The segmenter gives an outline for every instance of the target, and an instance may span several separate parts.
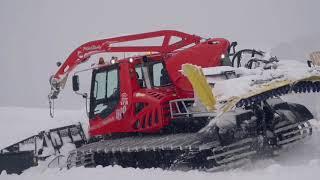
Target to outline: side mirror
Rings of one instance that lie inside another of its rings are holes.
[[[78,75],[74,75],[72,78],[72,81],[73,91],[79,91],[79,76]]]

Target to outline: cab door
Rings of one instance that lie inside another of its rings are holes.
[[[90,105],[90,119],[94,118],[98,116],[102,118],[106,118],[107,117],[114,111],[118,104],[120,99],[120,94],[119,71],[119,66],[117,65],[114,65],[106,67],[94,71],[93,73],[92,80],[91,93],[90,100],[91,98]]]

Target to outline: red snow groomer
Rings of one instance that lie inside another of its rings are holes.
[[[256,64],[264,65],[263,70],[268,71],[275,66],[265,66],[279,62],[275,57],[264,60],[256,57],[263,57],[263,52],[252,50],[244,50],[235,52],[236,43],[230,43],[227,39],[217,38],[204,39],[198,36],[176,31],[165,30],[160,31],[119,37],[88,42],[75,49],[50,80],[51,90],[49,97],[51,101],[56,98],[65,85],[68,75],[80,64],[88,61],[92,55],[109,52],[136,52],[145,54],[121,59],[113,57],[108,63],[101,60],[92,67],[92,75],[90,95],[81,94],[90,101],[89,113],[89,129],[90,141],[86,144],[71,152],[68,160],[69,166],[120,165],[124,167],[136,167],[143,168],[160,167],[165,169],[185,167],[209,170],[241,164],[249,159],[262,155],[272,155],[277,151],[311,134],[311,126],[309,122],[313,117],[309,110],[302,105],[284,102],[280,99],[281,95],[293,92],[307,92],[320,90],[318,76],[311,76],[289,81],[259,81],[255,84],[249,84],[256,90],[237,96],[229,96],[225,94],[214,94],[215,90],[219,93],[219,87],[223,87],[223,82],[230,82],[238,79],[240,83],[243,75],[236,70],[241,65],[243,54],[250,54],[250,59],[245,66],[249,69],[253,69]],[[140,40],[151,40],[159,38],[163,39],[158,46],[137,45],[121,45],[127,43],[134,43]],[[79,93],[79,75],[73,75],[73,90]],[[210,80],[218,77],[219,81]],[[208,68],[206,72],[200,68]]]

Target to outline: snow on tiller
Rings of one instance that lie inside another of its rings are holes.
[[[56,155],[60,154],[61,147],[69,143],[74,144],[75,147],[79,147],[86,142],[86,138],[83,130],[81,124],[76,124],[52,129],[44,131],[42,131],[38,134],[25,139],[7,147],[1,150],[0,157],[0,172],[5,169],[9,173],[20,173],[24,170],[30,167],[34,166],[38,164],[38,160],[44,160],[52,155]]]

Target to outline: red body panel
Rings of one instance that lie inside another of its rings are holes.
[[[181,69],[181,65],[188,63],[190,64],[197,65],[203,67],[213,67],[221,65],[221,55],[227,53],[227,50],[230,44],[226,39],[219,38],[214,38],[202,43],[196,45],[192,47],[179,52],[175,54],[166,61],[166,66],[170,77],[174,84],[177,88],[185,93],[189,93],[193,94],[192,86],[189,82],[180,71]]]
[[[90,121],[90,125],[89,134],[92,136],[109,134],[114,133],[146,132],[157,132],[161,129],[169,124],[170,118],[168,101],[179,98],[175,91],[174,85],[150,89],[143,89],[138,86],[137,78],[135,75],[134,64],[131,64],[127,61],[123,61],[119,63],[120,67],[120,78],[126,80],[120,80],[120,100],[114,112],[110,114],[107,118],[103,119],[98,116],[91,120]],[[140,112],[136,113],[136,106],[138,103],[142,103],[146,105]]]

